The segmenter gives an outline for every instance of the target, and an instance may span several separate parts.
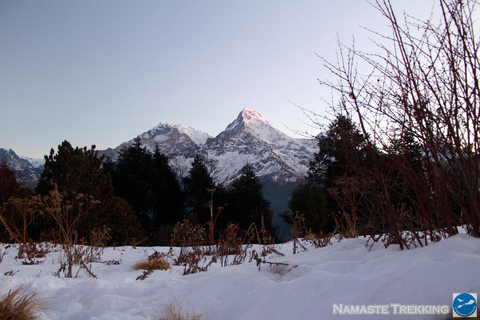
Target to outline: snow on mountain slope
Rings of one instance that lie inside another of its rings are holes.
[[[227,186],[240,175],[242,167],[247,163],[251,165],[264,186],[265,197],[271,202],[272,209],[279,213],[287,209],[287,200],[290,193],[297,184],[304,179],[308,169],[309,162],[313,157],[317,147],[314,139],[298,139],[290,137],[275,128],[255,110],[243,109],[235,120],[227,126],[225,130],[214,138],[204,132],[179,124],[170,124],[162,123],[138,136],[146,148],[153,152],[157,145],[161,152],[168,157],[170,165],[179,178],[187,176],[196,153],[202,156],[214,180]],[[14,163],[19,180],[31,187],[35,187],[44,166],[37,166],[45,160],[37,161],[15,157]],[[99,155],[105,155],[115,161],[120,153],[121,149],[133,143],[134,138],[116,147],[98,151]]]
[[[178,135],[183,138],[187,137],[196,145],[203,145],[207,140],[210,136],[206,133],[202,131],[189,127],[179,124],[168,124],[162,122],[156,127],[139,136],[142,140],[157,139],[161,142],[162,136],[175,135],[178,130]]]
[[[0,148],[0,162],[5,160],[10,169],[14,171],[17,179],[20,183],[27,187],[31,188],[35,187],[39,180],[44,168],[45,160],[35,159],[30,159],[23,157],[18,156],[12,149],[6,149]]]
[[[192,141],[198,145],[202,145],[205,144],[207,140],[212,137],[209,134],[199,130],[193,129],[192,127],[188,127],[180,124],[172,124],[171,126],[178,129],[180,133],[186,134]]]
[[[259,139],[271,144],[278,144],[286,138],[292,139],[270,125],[271,124],[256,111],[246,108],[238,115],[236,120],[229,124],[225,130],[225,131],[220,134],[226,135],[230,135],[234,132],[237,133],[242,130],[245,133],[249,133],[255,136]]]
[[[303,178],[307,171],[309,163],[315,151],[316,144],[314,140],[304,139],[296,139],[288,136],[271,126],[268,121],[256,111],[249,109],[244,109],[233,122],[229,124],[225,130],[213,139],[209,140],[202,150],[212,171],[212,176],[223,183],[227,184],[237,177],[242,167],[247,163],[252,166],[259,177],[268,178],[281,182],[291,182]]]
[[[35,168],[43,168],[45,164],[45,160],[44,158],[40,159],[27,157],[25,156],[19,155],[19,158],[27,161]]]
[[[142,133],[137,137],[142,140],[142,144],[152,151],[158,146],[161,152],[170,157],[175,154],[195,153],[190,150],[196,150],[207,141],[210,137],[207,133],[179,124],[172,124],[160,123],[159,125],[146,132]],[[99,151],[100,154],[104,154],[114,160],[117,158],[122,148],[129,146],[134,142],[134,138],[132,140],[125,142],[113,149],[108,149],[103,151]]]
[[[316,149],[316,142],[312,139],[296,139],[288,136],[271,126],[269,122],[256,111],[244,108],[233,122],[228,125],[225,130],[214,138],[203,132],[178,124],[169,124],[161,123],[156,127],[138,136],[142,140],[142,144],[153,151],[157,145],[161,152],[168,156],[173,169],[181,178],[187,175],[196,154],[201,154],[215,181],[227,185],[239,176],[241,168],[248,162],[253,167],[258,177],[262,179],[270,179],[280,183],[293,182],[303,179],[308,169],[308,165]],[[133,143],[133,139],[113,149],[98,152],[104,154],[115,160],[122,148]]]

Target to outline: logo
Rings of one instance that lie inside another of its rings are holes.
[[[477,293],[453,293],[453,317],[476,317],[477,313]]]

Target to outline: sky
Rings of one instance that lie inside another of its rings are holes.
[[[213,0],[64,1],[0,0],[0,148],[13,149],[17,154],[40,159],[65,140],[78,147],[95,145],[99,149],[113,148],[156,126],[161,122],[183,124],[216,136],[245,108],[256,110],[276,128],[291,136],[297,136],[296,131],[317,135],[319,131],[297,106],[322,114],[328,113],[328,106],[324,101],[332,98],[330,91],[319,84],[318,79],[334,79],[324,67],[319,55],[332,62],[336,61],[337,39],[349,45],[355,36],[355,47],[370,52],[377,50],[365,28],[388,34],[388,23],[377,10],[364,0]],[[428,17],[432,7],[432,0],[391,0],[397,13],[407,12],[419,18]]]

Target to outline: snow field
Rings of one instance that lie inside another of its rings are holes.
[[[389,315],[332,315],[333,304],[356,305],[372,305],[398,303],[405,305],[452,305],[452,293],[469,292],[475,293],[480,291],[480,276],[478,269],[480,262],[480,240],[463,234],[459,234],[441,242],[417,249],[401,251],[395,245],[385,249],[382,244],[375,244],[370,251],[365,238],[347,239],[326,247],[292,255],[292,243],[283,244],[278,247],[287,256],[268,259],[290,265],[271,267],[263,263],[259,272],[255,262],[221,268],[217,262],[206,272],[183,276],[183,267],[175,266],[169,271],[156,271],[143,281],[134,280],[143,272],[132,268],[133,263],[146,258],[156,250],[166,252],[166,247],[146,248],[119,247],[105,249],[102,261],[121,260],[121,265],[109,265],[94,262],[92,270],[99,278],[93,279],[80,270],[79,277],[73,279],[59,278],[52,275],[58,268],[59,252],[50,252],[44,263],[37,265],[22,265],[21,260],[14,260],[19,247],[11,246],[6,249],[7,253],[0,264],[0,286],[2,294],[25,283],[28,292],[34,292],[50,306],[44,312],[43,319],[149,319],[160,316],[164,306],[176,300],[187,310],[203,314],[209,319],[416,319],[446,319],[441,315],[406,315],[392,314],[392,308]],[[14,275],[4,275],[9,271],[13,271]]]

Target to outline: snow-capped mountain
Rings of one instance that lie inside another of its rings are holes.
[[[210,137],[207,133],[179,124],[172,124],[160,123],[159,125],[144,133],[138,136],[142,141],[142,144],[152,151],[158,146],[161,152],[169,157],[176,154],[180,154],[191,153],[192,150],[198,150],[199,146],[203,146]],[[104,154],[114,160],[116,160],[122,148],[126,147],[134,142],[134,138],[131,141],[125,142],[113,149],[110,148],[104,151],[99,151],[100,154]]]
[[[197,153],[202,156],[215,181],[228,185],[239,176],[243,166],[248,163],[253,167],[258,177],[262,180],[271,180],[281,184],[297,181],[303,179],[308,169],[308,165],[315,151],[316,144],[313,139],[298,139],[290,137],[275,128],[255,110],[244,109],[233,122],[228,125],[225,130],[214,138],[203,132],[192,128],[177,124],[172,125],[161,123],[156,127],[138,136],[142,140],[142,144],[153,151],[157,145],[161,152],[168,156],[173,169],[181,178],[187,175],[194,157]],[[118,156],[121,149],[133,143],[133,139],[113,149],[98,152],[104,154],[115,160]]]
[[[215,182],[228,186],[232,181],[240,176],[241,170],[246,163],[251,165],[262,183],[265,198],[271,202],[271,209],[279,214],[287,209],[288,198],[292,190],[306,175],[309,163],[316,150],[316,143],[314,139],[299,139],[290,137],[275,128],[255,110],[243,109],[236,119],[227,126],[225,130],[215,137],[211,137],[206,133],[183,125],[162,123],[138,136],[142,141],[143,146],[152,151],[158,146],[161,152],[169,158],[171,167],[180,178],[187,176],[194,158],[199,153],[204,160]],[[6,158],[10,167],[14,169],[20,182],[30,187],[35,187],[43,170],[44,160],[22,158],[18,156],[11,150],[0,149],[0,159]],[[117,159],[122,149],[133,143],[135,138],[119,145],[113,149],[99,150],[99,155],[106,155],[113,160]],[[273,224],[280,225],[282,220],[275,215]]]
[[[296,139],[288,136],[276,129],[255,110],[244,109],[233,122],[228,125],[226,129],[213,139],[209,140],[201,151],[214,179],[225,184],[229,183],[239,176],[241,169],[247,162],[253,167],[257,175],[261,180],[270,179],[278,183],[293,182],[304,177],[308,169],[308,165],[315,151],[315,141],[307,139]]]
[[[10,169],[14,171],[16,176],[17,180],[27,187],[35,187],[39,180],[44,168],[45,160],[43,159],[37,159],[27,158],[22,156],[18,156],[12,149],[6,149],[0,148],[0,162],[6,161],[6,162]]]
[[[314,139],[299,139],[290,137],[275,128],[255,110],[243,109],[236,119],[227,126],[225,130],[213,138],[203,132],[177,124],[170,124],[161,123],[156,127],[138,136],[142,140],[142,144],[152,151],[158,146],[161,152],[167,156],[171,167],[179,177],[187,176],[196,153],[201,155],[215,182],[228,186],[232,182],[239,177],[243,166],[248,163],[252,166],[263,186],[263,192],[266,199],[270,201],[272,210],[277,213],[274,217],[274,225],[278,226],[284,224],[278,214],[288,210],[287,202],[293,188],[304,179],[308,170],[309,162],[313,157],[316,150],[316,143]],[[133,139],[115,148],[98,152],[108,156],[113,160],[117,159],[121,149],[133,143]]]

